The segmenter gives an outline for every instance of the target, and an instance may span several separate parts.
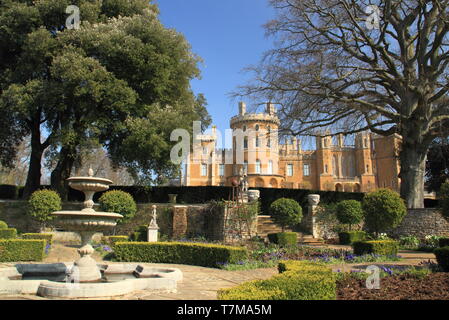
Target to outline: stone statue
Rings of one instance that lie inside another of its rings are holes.
[[[151,219],[150,224],[149,226],[155,228],[157,228],[158,227],[157,222],[157,209],[156,205],[153,205],[152,208],[152,215]]]

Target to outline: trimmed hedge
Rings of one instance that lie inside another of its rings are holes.
[[[266,280],[258,280],[244,283],[234,288],[218,290],[218,298],[221,300],[336,300],[336,276],[329,267],[321,264],[308,261],[285,261],[278,264],[280,274]]]
[[[444,247],[449,246],[449,238],[440,238],[439,241],[439,247]]]
[[[18,187],[14,185],[0,185],[0,199],[10,200],[14,200],[18,198]]]
[[[223,200],[228,200],[232,194],[232,187],[209,186],[189,187],[164,187],[158,186],[154,187],[142,186],[111,186],[109,190],[121,190],[130,193],[137,203],[147,203],[151,202],[158,203],[169,203],[169,198],[168,194],[177,194],[177,203],[201,204],[214,200],[218,201]],[[303,209],[308,206],[307,196],[310,194],[319,194],[321,199],[321,203],[336,203],[345,200],[355,200],[360,201],[365,197],[363,193],[342,192],[330,191],[322,191],[298,189],[257,188],[250,188],[259,190],[260,194],[261,210],[266,214],[268,214],[271,203],[280,198],[290,198],[296,200]],[[68,191],[68,201],[80,202],[84,201],[84,193],[70,188]],[[99,192],[94,195],[94,201],[98,203],[98,200],[104,192]],[[23,187],[18,187],[19,191],[19,197],[21,197],[23,192]],[[41,186],[40,189],[48,189],[51,187],[50,186]],[[0,199],[2,198],[1,189],[0,191]]]
[[[8,228],[8,226],[6,222],[0,220],[0,229],[4,229]]]
[[[348,232],[341,232],[338,234],[339,238],[339,243],[342,245],[349,245],[355,242],[363,241],[366,240],[367,236],[366,232],[362,231],[350,231]]]
[[[298,241],[298,234],[295,232],[282,232],[278,233],[274,233],[268,234],[268,238],[271,243],[277,244],[280,246],[285,246],[296,245]]]
[[[46,240],[33,240],[15,239],[13,240],[0,240],[0,262],[8,262],[31,261],[43,261],[45,254]]]
[[[7,228],[5,229],[0,229],[0,239],[13,239],[17,238],[17,230],[14,228]]]
[[[51,246],[53,243],[53,234],[45,233],[25,233],[21,235],[22,239],[35,239],[39,240],[40,239],[44,240]]]
[[[445,246],[445,247],[435,249],[434,252],[435,255],[438,263],[444,272],[449,272],[449,246]]]
[[[116,242],[114,249],[115,255],[118,261],[127,262],[167,263],[178,264],[197,265],[207,267],[217,267],[221,264],[227,263],[232,264],[242,261],[247,260],[248,256],[247,248],[241,247],[237,247],[209,244],[174,242],[156,242],[152,243],[144,242]]]
[[[364,241],[354,242],[352,246],[353,246],[354,254],[357,255],[373,254],[382,255],[397,255],[399,248],[399,242],[392,240],[376,240],[374,241]]]

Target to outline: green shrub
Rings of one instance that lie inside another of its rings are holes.
[[[105,193],[100,197],[99,201],[100,209],[101,211],[117,213],[123,215],[123,218],[118,221],[118,223],[123,223],[130,220],[134,216],[137,211],[137,207],[136,203],[133,198],[129,193],[123,191],[117,190],[112,190]]]
[[[298,241],[298,234],[295,232],[283,232],[279,233],[274,233],[268,234],[268,238],[271,243],[277,244],[280,246],[287,246],[296,245]]]
[[[243,247],[237,247],[209,244],[174,242],[157,242],[153,243],[143,242],[117,242],[114,248],[114,252],[117,260],[125,262],[171,263],[174,264],[180,264],[195,265],[207,267],[217,267],[221,264],[233,264],[248,259],[248,254],[247,249]]]
[[[8,224],[7,226],[6,222],[0,220],[0,229],[7,229],[8,228]]]
[[[381,232],[385,232],[392,228],[397,227],[402,221],[407,212],[407,210],[404,202],[400,197],[398,193],[389,189],[380,189],[366,195],[363,201],[362,207],[365,212],[365,223],[369,230],[375,232],[376,235]]]
[[[449,182],[444,182],[441,186],[440,190],[438,194],[439,198],[439,204],[442,215],[448,220],[449,220]]]
[[[8,262],[31,261],[42,261],[45,255],[46,240],[31,240],[15,239],[13,240],[0,240],[0,262]]]
[[[105,244],[113,246],[118,242],[126,242],[130,239],[129,238],[128,236],[104,236],[106,237],[102,237],[102,243]]]
[[[351,244],[355,242],[362,241],[366,240],[367,236],[367,234],[363,231],[351,231],[347,232],[341,232],[338,234],[339,238],[339,243],[342,245],[347,245]]]
[[[336,214],[337,218],[340,223],[349,225],[349,229],[351,230],[353,225],[359,224],[363,220],[364,214],[362,208],[361,202],[354,200],[345,200],[338,203],[336,207]]]
[[[300,223],[303,217],[302,213],[302,209],[300,205],[293,199],[282,198],[273,202],[270,207],[270,214],[275,223],[281,226],[284,232],[285,227],[290,226],[294,226]]]
[[[0,239],[15,239],[17,236],[17,230],[14,228],[7,228],[5,229],[0,229]]]
[[[53,234],[45,233],[25,233],[21,235],[22,239],[40,239],[45,240],[51,247],[53,243]]]
[[[449,246],[449,238],[440,238],[439,241],[439,247],[444,247]]]
[[[36,220],[41,222],[43,228],[45,228],[45,222],[50,221],[55,217],[52,214],[53,212],[61,210],[61,199],[58,193],[54,191],[45,189],[43,190],[38,190],[33,193],[28,201],[28,214]]]
[[[438,263],[444,272],[449,272],[449,246],[445,246],[447,247],[438,248],[434,250],[434,253],[436,257]]]
[[[366,241],[354,242],[353,245],[354,254],[357,255],[373,254],[382,255],[397,255],[398,250],[399,246],[398,242],[393,240],[376,240],[374,241]]]
[[[406,249],[411,249],[413,250],[419,248],[420,244],[420,240],[417,237],[413,236],[402,236],[401,238],[400,236],[399,243],[400,247]]]
[[[259,280],[244,283],[236,287],[228,289],[223,289],[218,292],[218,298],[221,300],[332,300],[336,299],[336,276],[330,268],[320,264],[308,261],[286,261],[279,263],[278,267],[280,274],[266,280]]]

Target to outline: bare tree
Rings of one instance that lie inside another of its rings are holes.
[[[441,132],[441,123],[449,118],[449,108],[445,102],[449,86],[446,68],[449,62],[449,44],[447,35],[449,30],[448,1],[405,0],[401,1],[389,0],[269,0],[279,13],[276,19],[266,24],[267,35],[275,37],[275,48],[266,54],[260,65],[248,68],[255,74],[254,80],[239,89],[237,95],[268,99],[281,105],[279,112],[284,127],[294,134],[316,135],[320,127],[331,128],[333,134],[351,134],[366,130],[382,135],[400,134],[402,138],[400,161],[401,194],[410,208],[423,208],[425,163],[429,145]]]

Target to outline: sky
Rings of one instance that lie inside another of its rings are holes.
[[[269,6],[267,0],[154,0],[160,10],[160,19],[165,27],[173,28],[184,35],[191,45],[193,52],[201,57],[204,61],[200,67],[202,75],[201,80],[193,80],[191,84],[195,94],[203,93],[208,101],[208,110],[212,117],[213,122],[223,135],[228,128],[231,117],[238,113],[238,102],[229,97],[229,93],[236,90],[239,85],[243,85],[251,78],[251,74],[241,72],[244,68],[258,63],[261,59],[264,52],[272,48],[272,40],[265,37],[265,31],[263,25],[275,17],[275,10]]]

